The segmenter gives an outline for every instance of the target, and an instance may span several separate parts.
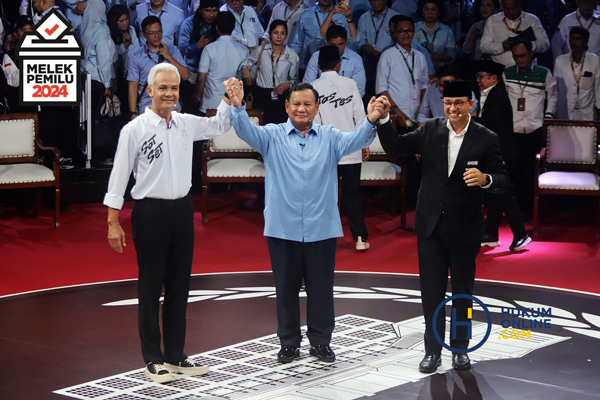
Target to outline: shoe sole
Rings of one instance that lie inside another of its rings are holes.
[[[462,366],[457,366],[456,364],[452,363],[452,368],[456,370],[469,370],[471,369],[471,365],[470,363],[466,365]]]
[[[310,351],[310,355],[317,358],[319,361],[326,362],[333,362],[337,359],[336,358],[335,356],[331,358],[332,357],[325,357],[319,356],[317,352],[312,349]]]
[[[519,246],[509,249],[512,251],[517,251],[524,248],[532,242],[532,241],[531,237],[528,237],[524,243]]]
[[[173,377],[169,374],[159,375],[155,374],[151,374],[148,370],[149,369],[145,369],[145,375],[154,382],[157,383],[166,383],[171,382],[173,381]]]
[[[165,362],[164,365],[167,370],[171,373],[178,373],[190,376],[207,375],[210,371],[208,366],[194,367],[181,367],[171,364]]]
[[[441,358],[440,358],[437,363],[435,367],[430,370],[428,369],[421,368],[421,366],[419,366],[419,372],[424,373],[432,373],[437,371],[438,367],[442,366],[441,365]]]
[[[294,355],[295,356],[289,357],[280,357],[278,354],[277,358],[278,362],[286,364],[286,363],[290,363],[294,361],[294,359],[299,358],[300,355],[299,348]]]
[[[498,247],[500,246],[500,242],[482,242],[481,245],[481,247],[491,247],[493,248]]]

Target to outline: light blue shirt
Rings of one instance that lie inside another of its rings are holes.
[[[135,30],[133,26],[129,26],[129,31],[131,38],[132,42],[127,49],[123,43],[117,46],[116,47],[117,52],[119,60],[117,66],[125,71],[129,71],[129,66],[130,60],[133,56],[141,47],[139,39]]]
[[[97,42],[95,47],[90,46],[82,64],[82,70],[91,75],[91,79],[99,82],[103,84],[106,89],[116,84],[116,75],[114,69],[114,62],[117,58],[117,52],[112,38],[108,37],[103,40]]]
[[[372,9],[362,14],[359,20],[357,28],[359,47],[360,49],[364,45],[369,45],[375,48],[377,51],[382,52],[386,49],[394,45],[394,43],[390,36],[389,25],[389,20],[398,13],[395,11],[386,7],[386,9],[378,16],[375,15]]]
[[[418,5],[418,0],[393,0],[391,7],[394,10],[399,14],[411,17],[415,22],[421,20],[421,14],[417,11]]]
[[[264,33],[264,30],[260,22],[256,13],[253,8],[249,6],[245,6],[241,16],[226,4],[220,8],[220,11],[230,11],[234,16],[236,20],[236,26],[231,35],[235,40],[244,45],[250,47],[256,47]]]
[[[156,65],[159,57],[157,52],[151,52],[145,43],[139,50],[134,53],[130,61],[127,80],[138,83],[138,96],[147,84],[147,79],[151,68]],[[167,45],[167,48],[176,61],[182,65],[185,65],[185,62],[177,47],[173,45]],[[146,90],[144,90],[139,104],[141,105],[138,107],[142,110],[151,105],[152,101]],[[175,108],[179,108],[179,103],[177,104]],[[168,62],[166,59],[164,62]]]
[[[199,73],[207,73],[204,86],[200,111],[205,112],[207,109],[216,108],[222,99],[225,89],[222,83],[232,77],[236,77],[241,78],[241,73],[237,72],[241,63],[248,55],[248,49],[236,41],[231,35],[221,36],[214,42],[206,46],[200,58]]]
[[[70,21],[73,26],[75,30],[78,30],[80,25],[82,21],[83,16],[74,13],[73,11],[77,5],[75,3],[80,0],[63,0],[63,3],[66,17]],[[108,13],[108,7],[107,10]]]
[[[425,123],[427,119],[434,118],[447,118],[444,112],[443,99],[438,87],[434,83],[428,86],[419,110],[419,114],[417,120],[417,122]],[[474,106],[470,109],[469,114],[473,113],[478,108],[478,102],[473,91],[472,93],[472,98],[474,101]]]
[[[190,38],[193,28],[193,16],[186,18],[181,26],[178,43],[178,47],[182,55],[186,57],[186,62],[190,72],[198,72],[200,57],[203,49],[198,48],[197,43],[198,42],[190,43]],[[206,25],[202,19],[200,26],[200,36],[202,36],[209,32],[211,26]]]
[[[310,8],[303,11],[299,21],[295,36],[290,47],[300,56],[300,69],[305,69],[312,54],[326,44],[325,38],[320,36],[320,27],[327,17],[329,10],[334,6],[333,2],[330,8],[326,13],[323,13],[318,5]],[[348,39],[347,46],[350,45],[354,50],[358,51],[358,43],[350,38],[350,33],[346,17],[342,13],[337,13],[332,16],[332,21],[337,25],[344,27],[348,33]]]
[[[346,47],[341,57],[341,67],[338,75],[346,77],[355,80],[359,89],[361,96],[365,95],[366,78],[365,71],[362,59],[357,53],[351,50]],[[310,83],[320,77],[322,73],[318,65],[318,60],[320,51],[316,51],[311,57],[306,69],[303,82]]]
[[[174,39],[179,37],[179,33],[180,27],[184,19],[184,15],[182,10],[168,2],[165,2],[162,9],[156,14],[152,9],[149,1],[138,5],[136,8],[137,17],[136,22],[136,28],[141,35],[142,31],[141,26],[143,19],[150,15],[159,17],[161,21],[163,33],[163,38],[162,40],[165,44],[170,45],[174,43]],[[141,40],[145,43],[145,39]]]
[[[427,66],[424,55],[413,48],[411,48],[410,54],[397,45],[383,52],[380,58],[377,69],[376,88],[376,93],[388,92],[394,102],[411,120],[415,120],[417,116],[416,111],[420,103],[421,90],[426,89],[428,84]],[[408,68],[412,69],[412,74]]]
[[[238,136],[253,148],[260,152],[264,160],[266,173],[265,182],[265,208],[264,213],[265,223],[264,236],[300,242],[313,242],[343,236],[339,213],[337,206],[338,189],[337,164],[343,156],[359,150],[370,145],[375,137],[376,127],[366,119],[357,131],[351,133],[343,132],[330,125],[322,126],[314,123],[304,138],[288,119],[286,123],[257,126],[250,122],[244,106],[238,108],[232,107],[231,122]]]
[[[415,40],[420,43],[423,47],[427,48],[431,51],[441,54],[446,54],[452,57],[452,63],[456,56],[455,39],[450,27],[440,22],[439,21],[436,28],[430,36],[422,21],[419,22],[415,23]],[[446,63],[442,62],[437,62],[433,64],[437,70]]]

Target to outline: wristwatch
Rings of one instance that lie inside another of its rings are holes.
[[[491,179],[490,175],[486,174],[485,177],[486,175],[486,180],[484,185],[481,186],[486,186],[490,184],[491,183]]]

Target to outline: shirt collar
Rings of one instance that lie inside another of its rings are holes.
[[[533,71],[535,66],[535,62],[534,64],[533,60],[529,68],[528,67],[528,72],[529,70]],[[523,72],[525,72],[525,70],[523,70],[519,67],[517,65],[517,71],[518,73]]]
[[[372,17],[377,18],[383,17],[386,13],[388,9],[387,5],[384,10],[381,12],[379,16],[377,16],[373,10],[373,9],[370,10]]]
[[[468,121],[463,131],[458,134],[456,134],[451,124],[449,118],[447,121],[447,129],[448,127],[450,133],[450,137],[460,137],[465,135],[469,127],[471,121],[471,117],[472,116],[468,115]]]
[[[503,11],[502,15],[503,14],[505,19],[510,22],[517,22],[523,19],[523,10],[520,15],[517,19],[513,20],[509,19],[504,13]]]
[[[396,44],[396,47],[404,54],[410,56],[412,54],[413,54],[414,49],[411,42],[411,50],[412,51],[408,52],[402,48],[399,44]]]
[[[150,122],[153,127],[158,127],[163,121],[166,127],[166,124],[165,119],[161,117],[153,111],[152,110],[149,106],[147,106],[144,115],[147,115]],[[171,114],[171,125],[174,126],[178,126],[178,114],[176,111],[172,111]]]
[[[339,74],[334,71],[325,71],[327,72],[322,72],[321,77],[338,76],[338,75]]]
[[[294,126],[288,116],[288,120],[285,124],[285,132],[289,135],[295,132],[296,132],[301,135],[300,131],[296,128]],[[307,134],[311,132],[312,130],[315,134],[319,133],[317,129],[316,130],[317,125],[316,125],[313,120],[311,128],[307,131]]]
[[[579,7],[576,11],[576,16],[577,16],[585,21],[589,21],[595,19],[593,18],[598,18],[598,15],[597,10],[594,10],[592,16],[588,19],[587,19],[584,17],[582,15],[579,9]]]
[[[165,1],[165,2],[162,7],[158,12],[155,12],[152,8],[150,4],[149,5],[149,11],[150,9],[152,13],[159,14],[162,12],[167,13],[168,11],[168,7],[169,1]]]
[[[486,95],[487,96],[491,90],[492,89],[499,83],[497,83],[493,85],[482,91],[481,92],[482,95]]]

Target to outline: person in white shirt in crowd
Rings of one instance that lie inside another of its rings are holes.
[[[545,118],[555,118],[558,97],[556,80],[549,69],[535,64],[533,60],[533,46],[531,40],[524,38],[520,38],[512,42],[512,54],[516,65],[506,68],[503,77],[513,110],[513,121],[515,136],[521,154],[518,160],[517,168],[520,172],[515,179],[515,194],[521,210],[527,212],[533,209],[533,178],[536,155],[541,151],[543,136],[543,123]]]
[[[220,11],[230,11],[235,18],[235,29],[231,35],[238,42],[247,47],[250,53],[260,42],[261,38],[264,34],[264,30],[259,20],[255,10],[252,7],[244,5],[244,0],[227,0],[225,5],[220,8]]]
[[[376,83],[376,92],[388,98],[391,104],[390,112],[396,115],[398,123],[406,127],[410,127],[417,116],[418,110],[429,82],[427,64],[423,54],[415,50],[411,44],[415,34],[415,25],[410,17],[400,16],[395,27],[396,45],[383,52],[378,64]]]
[[[319,110],[313,122],[320,125],[331,125],[345,132],[354,132],[362,123],[366,116],[365,110],[362,99],[355,81],[351,79],[338,75],[341,65],[341,58],[336,46],[325,46],[320,49],[319,58],[319,67],[323,72],[321,77],[312,82],[313,88],[319,92]],[[369,250],[368,233],[364,219],[363,196],[360,185],[361,169],[361,163],[369,159],[369,148],[367,147],[343,157],[338,164],[338,174],[341,178],[342,196],[342,204],[355,245],[356,250]]]
[[[51,9],[55,9],[59,13],[68,20],[64,14],[56,4],[56,0],[32,0],[31,5],[32,10],[36,13],[32,17],[34,24],[37,24]],[[26,13],[21,15],[28,15]]]
[[[288,95],[288,91],[292,85],[298,82],[299,56],[289,47],[284,44],[287,33],[287,26],[284,20],[273,20],[269,28],[270,42],[255,48],[253,52],[240,64],[243,78],[247,86],[251,86],[254,100],[253,107],[264,111],[264,123],[284,123],[287,119],[287,114],[285,108],[285,101]],[[255,66],[256,70],[255,83],[252,79],[252,70]]]
[[[137,5],[136,10],[137,17],[136,24],[137,31],[141,34],[143,31],[141,26],[144,19],[149,16],[157,16],[161,21],[163,33],[163,42],[168,45],[177,45],[177,40],[179,36],[179,31],[184,19],[184,14],[182,10],[165,0],[148,0],[147,2]]]
[[[37,112],[37,107],[23,106],[20,105],[19,91],[20,83],[20,76],[21,60],[16,57],[16,49],[13,47],[2,56],[2,62],[0,66],[4,75],[7,85],[7,89],[5,95],[10,109],[9,112]],[[30,32],[33,26],[33,22],[29,16],[22,15],[17,18],[11,36],[18,42],[25,32]]]
[[[421,127],[430,118],[445,118],[443,99],[444,85],[445,81],[452,81],[458,79],[460,76],[460,70],[458,66],[454,64],[447,64],[440,68],[437,74],[437,82],[428,85],[425,95],[422,100],[417,119],[417,127]],[[473,105],[469,112],[473,116],[475,116],[477,111],[478,103],[474,93],[472,93]]]
[[[223,98],[214,117],[208,118],[178,113],[172,110],[178,102],[180,78],[178,69],[171,64],[162,63],[154,66],[148,75],[147,90],[153,102],[143,115],[126,125],[121,131],[114,164],[103,203],[108,207],[108,242],[112,249],[122,254],[126,245],[126,235],[120,224],[119,215],[124,203],[124,196],[132,171],[136,180],[131,192],[135,204],[131,219],[139,273],[138,282],[138,326],[146,375],[154,382],[165,383],[173,380],[172,373],[182,373],[188,375],[203,375],[209,373],[209,368],[190,359],[184,352],[186,329],[186,313],[194,248],[194,209],[189,192],[191,184],[193,141],[208,140],[231,129],[229,99]],[[164,287],[162,326],[164,353],[161,349],[161,333],[159,321],[160,298]]]
[[[561,55],[570,53],[569,40],[569,32],[572,27],[578,26],[583,27],[589,31],[589,35],[588,52],[600,56],[600,19],[596,7],[596,2],[593,0],[577,0],[576,3],[578,7],[576,11],[565,16],[558,26],[552,38],[552,54],[555,59]]]
[[[267,25],[270,27],[272,22],[277,19],[284,20],[287,25],[288,33],[284,42],[285,45],[290,46],[295,36],[300,18],[303,11],[311,7],[305,0],[284,0],[274,6],[270,19]],[[266,30],[263,36],[263,40],[269,41],[269,34]]]
[[[598,120],[600,105],[600,62],[598,56],[587,51],[590,33],[586,28],[579,26],[570,28],[569,37],[569,45],[572,53],[559,56],[555,62],[554,73],[558,86],[558,99],[557,118],[561,119],[582,120]]]
[[[491,55],[493,61],[500,63],[508,67],[515,64],[511,51],[511,42],[521,33],[530,28],[532,29],[535,39],[532,43],[534,53],[542,53],[550,49],[550,42],[546,33],[539,19],[535,15],[522,11],[522,0],[502,0],[502,4],[503,12],[498,13],[490,16],[485,26],[482,38],[480,44],[480,49],[482,53]]]
[[[232,12],[226,11],[220,11],[215,21],[217,33],[219,34],[219,38],[214,42],[206,46],[201,56],[200,60],[198,78],[195,89],[196,100],[200,102],[200,112],[205,114],[207,109],[213,109],[218,106],[222,94],[221,83],[231,77],[242,77],[239,68],[242,61],[248,57],[248,48],[235,40],[232,35],[236,25],[236,19]]]
[[[482,19],[477,22],[473,23],[467,34],[464,42],[462,48],[463,55],[467,56],[471,60],[482,60],[484,55],[482,52],[480,46],[481,40],[485,26],[490,16],[497,13],[500,9],[500,5],[499,0],[477,0],[474,5],[474,12],[476,20],[480,18]]]
[[[142,47],[134,27],[130,25],[129,12],[127,7],[119,4],[112,7],[107,14],[107,24],[118,55],[118,60],[116,64],[117,95],[120,100],[125,101],[127,97],[128,90],[127,75],[129,68],[129,62],[134,53]]]
[[[436,70],[445,64],[453,62],[456,56],[455,41],[454,35],[449,27],[440,21],[440,16],[442,5],[441,0],[419,0],[419,10],[422,14],[424,20],[415,23],[415,40],[429,51]]]

